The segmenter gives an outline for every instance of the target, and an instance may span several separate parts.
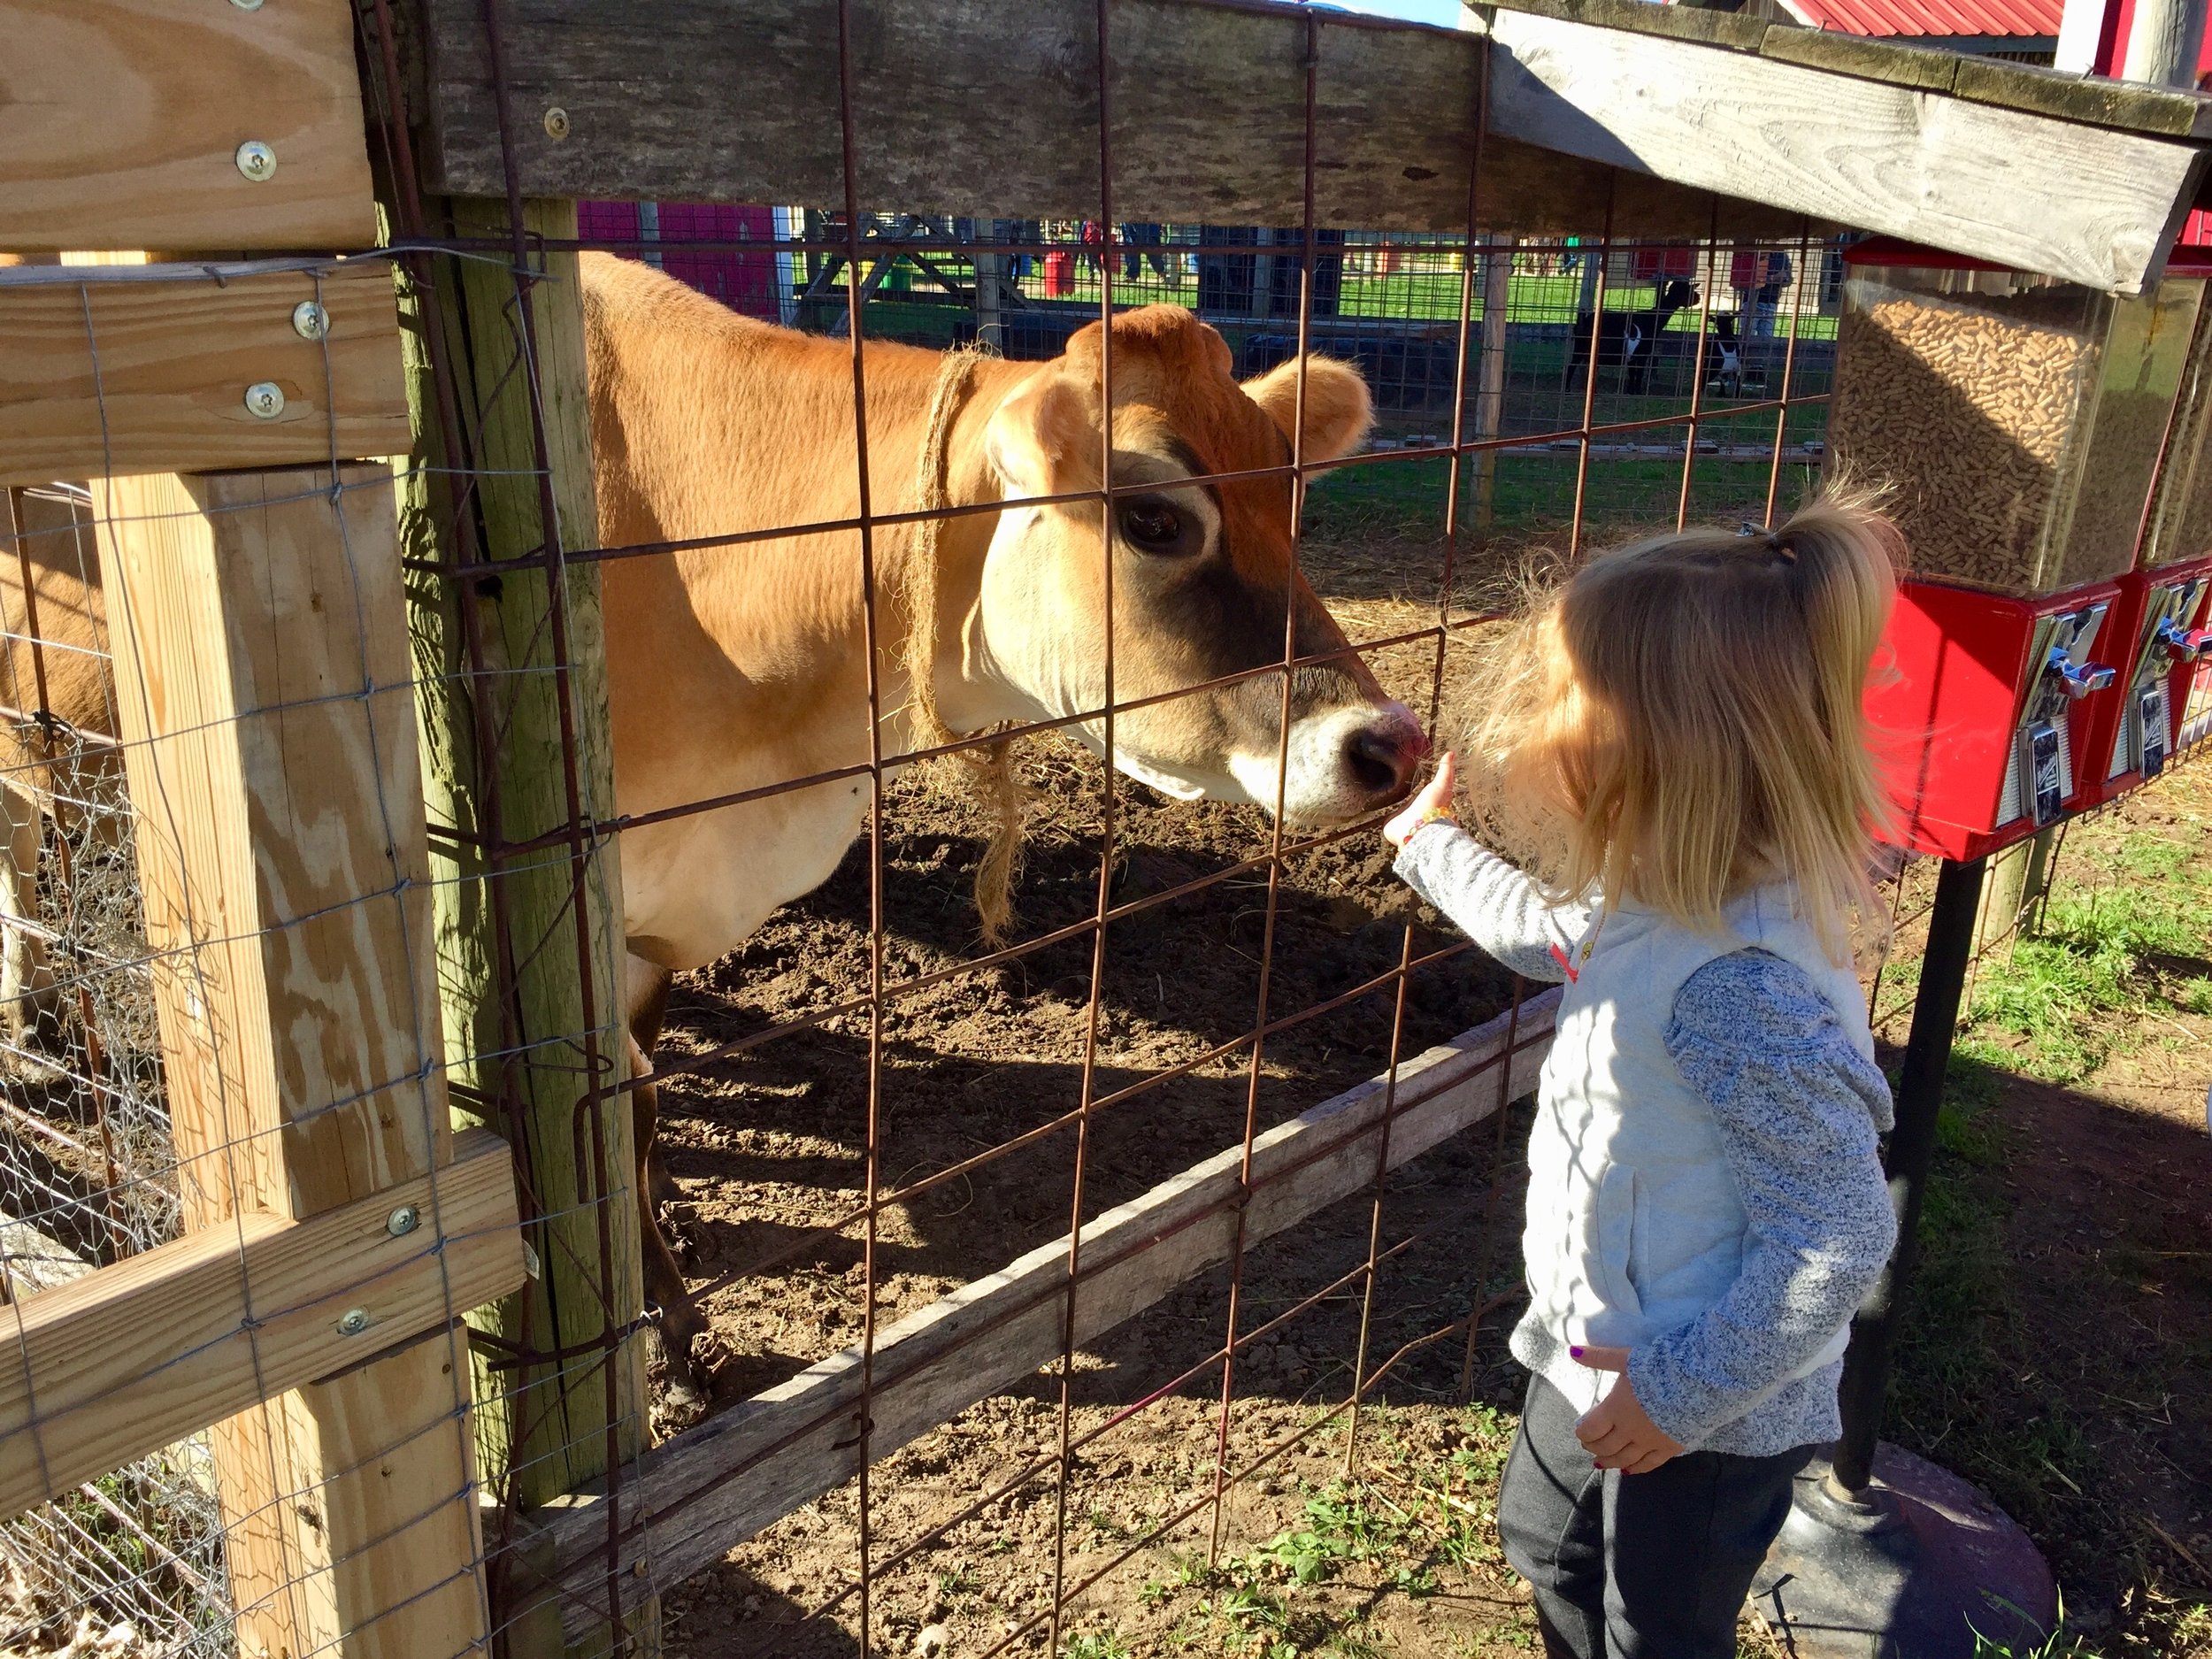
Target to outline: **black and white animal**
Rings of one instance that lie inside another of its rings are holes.
[[[1765,390],[1763,376],[1746,369],[1734,315],[1724,312],[1712,318],[1713,336],[1709,343],[1705,391],[1733,398]]]
[[[1675,278],[1661,286],[1655,304],[1633,311],[1609,311],[1596,322],[1597,362],[1601,367],[1618,369],[1621,391],[1635,395],[1645,391],[1658,339],[1677,312],[1699,303],[1700,294],[1688,281]],[[1583,368],[1590,360],[1593,315],[1586,311],[1578,316],[1570,373]]]

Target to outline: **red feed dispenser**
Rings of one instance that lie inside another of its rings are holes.
[[[2201,309],[2171,421],[2134,572],[2123,580],[2123,597],[2115,616],[2115,652],[2124,674],[2120,698],[2099,739],[2097,752],[2103,759],[2097,798],[2108,798],[2157,776],[2170,759],[2204,737],[2212,692],[2205,671],[2212,641],[2212,304]],[[2187,268],[2177,256],[2174,267],[2206,274],[2212,250],[2185,250],[2194,257]]]
[[[1850,248],[1828,442],[1832,465],[1855,477],[1889,483],[1913,558],[1867,705],[1895,803],[1892,837],[1910,850],[1965,860],[1998,849],[2104,796],[2112,745],[2139,652],[2136,556],[2197,334],[2206,284],[2201,271],[2177,271],[2141,296],[2124,296],[1878,240]]]

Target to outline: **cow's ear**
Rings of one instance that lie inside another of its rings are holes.
[[[1373,423],[1372,401],[1364,380],[1355,365],[1333,358],[1310,355],[1306,357],[1305,436],[1301,458],[1309,464],[1337,459],[1356,450],[1364,441]],[[1244,383],[1244,388],[1294,444],[1298,407],[1298,360],[1294,357],[1258,378]]]
[[[1007,396],[994,414],[985,434],[987,454],[1009,499],[1068,493],[1097,487],[1099,437],[1081,389],[1061,375],[1046,371],[1034,375]]]

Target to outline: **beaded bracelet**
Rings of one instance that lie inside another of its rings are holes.
[[[1408,843],[1424,828],[1433,823],[1445,822],[1457,826],[1458,823],[1455,814],[1448,805],[1438,804],[1427,809],[1408,829],[1403,844]]]

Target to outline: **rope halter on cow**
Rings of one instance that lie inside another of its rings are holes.
[[[960,753],[994,826],[974,882],[974,898],[986,942],[995,947],[1002,941],[1012,918],[1010,891],[1018,869],[1028,795],[1014,767],[1014,737],[1008,736]],[[940,545],[944,518],[932,515],[916,523],[909,557],[900,564],[899,597],[907,616],[902,662],[909,682],[907,711],[910,746],[916,749],[938,748],[958,741],[941,718],[935,694]],[[986,353],[957,349],[944,355],[933,384],[925,438],[918,455],[913,511],[936,515],[948,507],[947,474],[951,434]]]

